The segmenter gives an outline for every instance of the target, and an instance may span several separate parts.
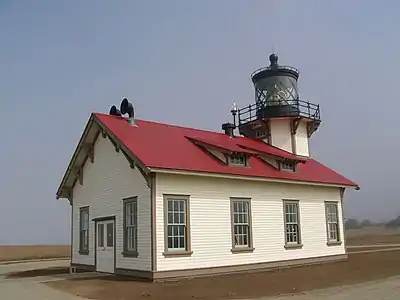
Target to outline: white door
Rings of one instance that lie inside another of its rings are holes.
[[[114,249],[115,245],[114,244],[114,220],[108,220],[106,221],[98,221],[96,227],[97,225],[97,234],[96,241],[97,245],[96,256],[96,270],[99,272],[114,273],[114,258],[115,260],[114,253],[115,255]]]

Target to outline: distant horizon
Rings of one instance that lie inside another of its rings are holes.
[[[47,243],[49,244],[44,243],[40,243],[22,244],[7,244],[0,242],[0,247],[25,246],[66,246],[70,247],[72,245],[69,243]],[[384,224],[380,226],[376,226],[375,227],[376,223],[386,223],[390,221],[391,220],[379,221],[367,220],[371,221],[374,225],[365,227],[352,229],[345,229],[345,231],[350,230],[361,230],[377,228],[384,227]],[[396,231],[400,230],[400,227],[396,228],[385,228],[386,230],[391,231]],[[356,219],[360,222],[366,219]],[[352,219],[354,218],[349,218]]]

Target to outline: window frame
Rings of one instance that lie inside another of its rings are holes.
[[[139,222],[138,213],[138,197],[136,196],[132,196],[134,197],[124,198],[122,202],[123,206],[123,250],[122,255],[125,257],[138,257],[139,253],[138,252],[138,220]],[[134,226],[130,226],[134,228],[135,239],[134,240],[135,245],[135,249],[128,249],[128,240],[127,236],[128,232],[127,223],[127,205],[131,205],[130,204],[134,205],[136,214],[135,219],[134,217],[135,224]]]
[[[262,129],[261,130],[257,130],[255,134],[256,138],[261,139],[265,139],[267,136],[266,131]]]
[[[254,251],[253,242],[253,236],[252,219],[251,202],[251,198],[235,197],[231,197],[230,199],[230,203],[231,225],[231,236],[232,246],[231,251],[232,253],[245,252],[252,252]],[[247,217],[248,219],[248,239],[248,245],[246,246],[237,246],[235,243],[235,223],[234,219],[235,209],[234,211],[235,206],[235,202],[240,202],[247,203],[248,207]]]
[[[325,201],[324,205],[325,209],[325,218],[326,226],[327,244],[328,246],[337,245],[341,245],[342,241],[340,229],[339,209],[339,202],[335,201]],[[337,240],[332,240],[330,239],[330,235],[329,224],[333,222],[329,222],[328,213],[328,206],[331,205],[335,205],[336,219],[336,220]]]
[[[284,244],[285,249],[296,249],[301,248],[303,247],[302,240],[301,222],[300,213],[300,207],[299,200],[297,200],[283,199],[283,210],[284,236],[285,246]],[[289,204],[295,204],[297,209],[296,213],[297,217],[297,234],[298,238],[296,243],[288,242],[287,239],[287,222],[288,224],[286,217],[286,205],[288,205]]]
[[[84,255],[88,255],[89,253],[89,244],[90,238],[89,240],[90,226],[90,210],[89,206],[79,207],[79,254]],[[83,228],[83,214],[87,214],[87,218],[86,223],[87,221],[86,227],[88,228],[84,229]],[[84,243],[83,242],[84,236],[83,231],[85,231],[85,229],[87,233],[86,238],[87,242],[86,243],[86,247],[84,247]]]
[[[296,170],[296,163],[294,162],[290,162],[280,161],[279,163],[279,167],[281,171],[290,172],[295,172]],[[285,166],[290,165],[291,165],[291,168],[286,168],[283,166],[287,165]]]
[[[228,165],[238,167],[247,167],[248,165],[248,157],[246,154],[242,153],[235,153],[227,155],[226,156],[226,160]],[[236,158],[243,158],[243,163],[239,163],[232,161]]]
[[[164,222],[164,250],[163,255],[166,257],[175,256],[173,257],[180,256],[190,256],[193,252],[191,249],[191,238],[190,215],[190,196],[186,195],[164,194],[163,197]],[[175,250],[168,248],[168,225],[169,227],[168,218],[168,205],[169,201],[174,201],[172,200],[185,201],[185,246],[186,246],[184,250],[179,249]]]

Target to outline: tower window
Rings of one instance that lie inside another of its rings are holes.
[[[289,171],[294,172],[295,170],[295,163],[293,162],[281,162],[280,165],[280,169],[284,171]]]
[[[257,130],[256,133],[256,138],[265,138],[266,136],[265,131],[263,130]]]
[[[246,166],[247,164],[247,157],[245,155],[241,154],[233,154],[228,157],[228,164],[232,165],[241,166]]]

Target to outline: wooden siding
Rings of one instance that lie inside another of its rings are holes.
[[[95,224],[91,219],[110,216],[116,216],[116,268],[131,269],[149,271],[151,270],[151,262],[150,189],[140,172],[137,168],[131,169],[129,163],[122,152],[116,152],[114,147],[108,138],[104,138],[100,135],[95,145],[94,152],[95,152],[94,163],[92,163],[88,160],[83,171],[83,185],[81,186],[78,181],[73,192],[73,209],[72,224],[73,238],[72,263],[76,264],[95,265],[95,255],[94,251],[95,247]],[[122,257],[123,245],[123,205],[122,199],[127,197],[138,196],[138,249],[139,257]],[[89,255],[80,255],[78,251],[79,249],[79,207],[89,206],[90,219],[89,234]]]
[[[298,155],[305,156],[309,157],[309,141],[307,133],[307,126],[306,122],[303,121],[302,120],[298,126],[295,136],[295,144],[296,154]]]
[[[290,124],[290,120],[286,119],[274,119],[270,121],[270,127],[271,133],[270,131],[271,139],[271,145],[292,153],[293,152],[292,145],[292,138]]]
[[[324,201],[337,201],[339,205],[339,215],[341,236],[343,237],[342,213],[339,188],[310,186],[290,184],[281,184],[201,177],[166,174],[158,174],[156,178],[156,224],[157,247],[156,251],[157,265],[157,271],[180,270],[207,267],[216,267],[309,258],[345,254],[344,244],[332,246],[327,246],[327,239]],[[182,194],[190,196],[190,219],[191,245],[192,255],[183,257],[167,257],[163,256],[164,248],[164,221],[163,194]],[[251,198],[251,203],[254,251],[246,253],[232,253],[230,202],[230,197],[238,197]],[[285,249],[283,210],[283,204],[282,199],[299,200],[302,239],[303,247],[299,249]]]

